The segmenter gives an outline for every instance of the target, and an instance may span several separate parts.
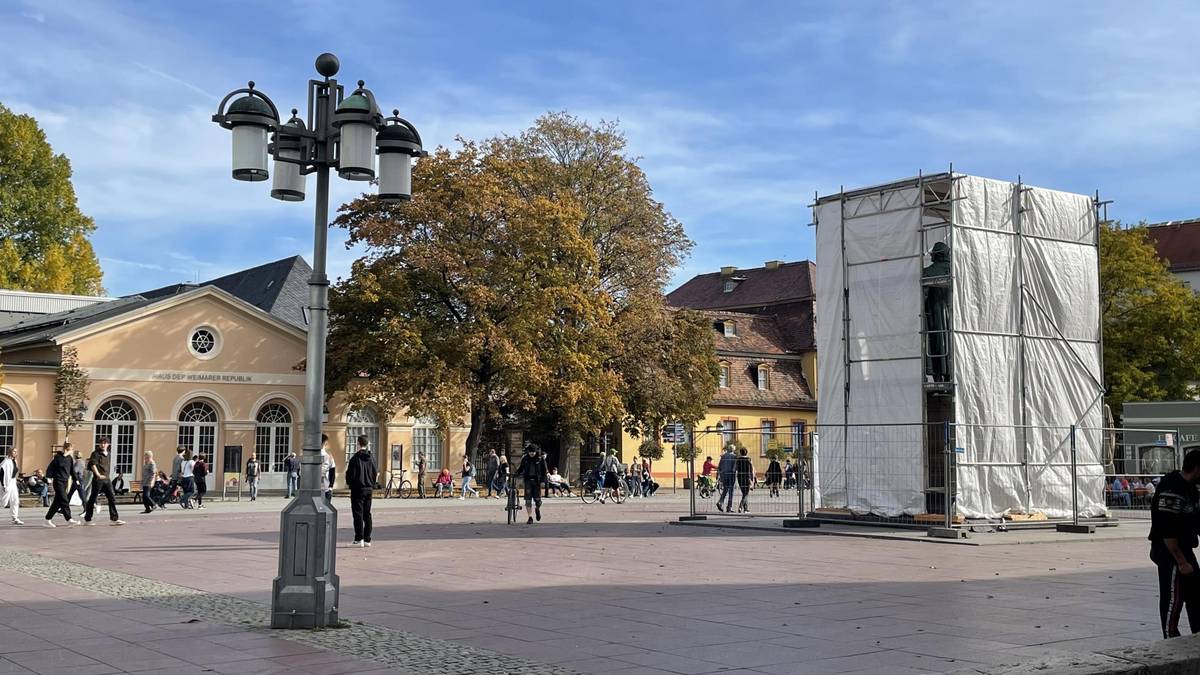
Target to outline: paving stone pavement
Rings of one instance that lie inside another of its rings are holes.
[[[375,626],[482,650],[480,659],[442,661],[440,672],[460,672],[481,662],[487,672],[498,672],[490,660],[499,655],[585,673],[633,675],[698,675],[702,673],[930,673],[1104,649],[1157,639],[1156,577],[1146,557],[1144,533],[1115,538],[1081,537],[1016,546],[942,546],[928,543],[668,525],[686,507],[683,496],[586,506],[569,499],[549,500],[542,524],[507,526],[501,503],[495,500],[378,500],[375,545],[370,549],[338,547],[337,570],[342,579],[341,616]],[[0,528],[0,550],[35,555],[223,596],[216,611],[240,611],[236,600],[256,605],[263,622],[276,566],[279,498],[247,505],[213,503],[208,511],[127,515],[130,525],[119,528]],[[285,631],[252,631],[254,637],[317,651],[315,646],[280,639]],[[341,541],[347,543],[348,512],[341,515]]]
[[[258,633],[299,643],[360,660],[370,660],[390,668],[402,664],[403,672],[415,675],[444,674],[452,663],[454,672],[466,675],[492,675],[499,673],[518,675],[573,675],[575,671],[551,665],[541,665],[510,656],[444,640],[417,635],[403,631],[351,621],[338,629],[276,631],[269,628],[270,611],[267,605],[233,597],[15,550],[0,550],[0,569],[49,582],[66,585],[113,597],[172,610],[213,623],[239,626]],[[78,665],[60,661],[61,666],[76,674]]]

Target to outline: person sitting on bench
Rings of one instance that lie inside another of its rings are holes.
[[[129,490],[126,484],[123,474],[118,471],[112,483],[112,486],[116,495],[118,496],[128,494]]]
[[[443,468],[436,479],[434,484],[435,490],[435,497],[441,497],[444,491],[449,496],[453,496],[453,482],[452,477],[448,469]]]
[[[570,488],[568,483],[558,472],[557,468],[553,468],[547,478],[548,487],[550,492],[558,495],[569,494]]]

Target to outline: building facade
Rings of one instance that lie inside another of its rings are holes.
[[[816,419],[817,355],[815,342],[813,281],[816,267],[809,261],[791,262],[770,261],[760,268],[742,269],[727,266],[718,272],[696,276],[666,296],[669,306],[697,310],[709,318],[720,368],[719,387],[703,419],[695,425],[695,442],[703,453],[735,440],[747,448],[758,472],[764,472],[768,463],[767,453],[773,446],[789,452],[801,448]]]
[[[304,374],[299,367],[305,357],[307,280],[310,270],[304,260],[296,256],[195,285],[182,284],[53,313],[37,314],[0,328],[0,446],[16,447],[23,471],[46,466],[54,449],[68,439],[65,429],[56,418],[54,400],[56,373],[64,351],[71,348],[90,379],[85,412],[69,438],[78,449],[89,452],[102,436],[112,439],[115,469],[133,481],[140,480],[143,451],[151,450],[160,468],[169,472],[176,446],[185,446],[208,461],[214,473],[207,479],[210,491],[237,490],[246,459],[253,453],[261,463],[263,489],[284,488],[283,458],[302,449]],[[461,457],[468,429],[460,427],[445,428],[401,413],[389,414],[375,406],[350,407],[339,394],[331,396],[323,429],[330,437],[330,450],[339,469],[336,485],[340,485],[351,438],[367,435],[383,473],[409,467],[415,452],[425,452],[431,471]]]
[[[1171,221],[1149,225],[1147,229],[1147,235],[1156,248],[1159,257],[1166,261],[1171,272],[1195,291],[1200,292],[1200,218],[1187,220]]]

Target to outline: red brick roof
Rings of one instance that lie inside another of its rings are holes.
[[[1200,218],[1153,224],[1147,227],[1148,237],[1155,246],[1160,257],[1167,261],[1172,272],[1180,272],[1200,269]]]
[[[815,266],[812,262],[805,260],[791,263],[785,263],[774,269],[763,267],[735,271],[728,277],[740,280],[735,289],[728,293],[724,292],[725,275],[720,272],[697,275],[667,295],[668,303],[674,306],[702,309],[728,309],[777,304],[813,297]]]

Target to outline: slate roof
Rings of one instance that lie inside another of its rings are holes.
[[[197,284],[175,284],[144,292],[53,314],[40,315],[9,325],[0,326],[0,348],[10,348],[49,342],[59,335],[141,308],[167,297],[205,286],[215,286],[302,330],[306,330],[303,308],[307,300],[307,281],[312,268],[299,256],[293,256]]]
[[[1200,270],[1200,218],[1187,220],[1173,221],[1149,225],[1146,231],[1150,240],[1155,246],[1160,257],[1167,261],[1172,272]]]
[[[785,263],[774,269],[762,267],[734,271],[730,278],[741,279],[733,291],[725,293],[723,288],[726,276],[719,272],[704,274],[694,277],[667,295],[667,302],[674,306],[702,309],[728,309],[752,307],[784,303],[813,297],[815,284],[815,266],[810,260]]]
[[[307,282],[312,269],[301,256],[293,256],[244,270],[197,284],[176,284],[141,293],[142,296],[155,299],[187,291],[200,286],[215,286],[273,315],[278,318],[303,330],[307,328],[303,310],[308,298]]]

